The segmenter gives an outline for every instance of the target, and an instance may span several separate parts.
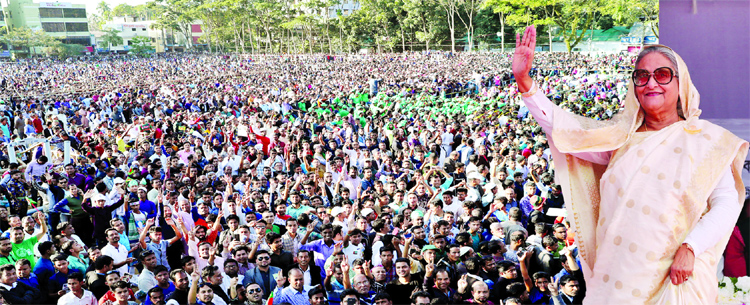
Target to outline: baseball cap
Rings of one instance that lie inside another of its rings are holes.
[[[422,248],[421,253],[425,253],[424,252],[429,250],[433,250],[437,251],[439,249],[436,246],[429,244],[427,245],[426,245]]]

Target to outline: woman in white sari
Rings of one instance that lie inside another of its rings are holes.
[[[532,64],[536,38],[536,30],[529,26],[516,49],[513,64],[513,71],[524,100],[531,113],[548,135],[557,172],[557,182],[562,185],[572,226],[575,231],[587,290],[584,304],[716,304],[718,295],[716,268],[740,211],[744,196],[744,188],[740,177],[741,165],[747,155],[748,143],[720,127],[699,118],[699,94],[691,82],[687,67],[677,54],[665,46],[651,46],[644,49],[638,57],[623,109],[609,121],[597,121],[574,115],[551,103],[529,75]]]

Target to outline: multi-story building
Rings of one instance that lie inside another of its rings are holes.
[[[5,8],[0,7],[0,27],[4,27],[7,25],[6,20],[6,13],[7,13]]]
[[[194,21],[190,26],[190,37],[186,38],[184,32],[155,28],[152,25],[156,22],[153,20],[140,19],[133,17],[125,16],[123,17],[116,17],[102,26],[104,31],[111,29],[117,30],[119,36],[123,39],[123,43],[119,45],[108,46],[102,39],[104,32],[94,32],[98,52],[107,51],[124,52],[130,50],[131,45],[130,43],[135,37],[144,36],[150,38],[151,44],[156,52],[160,52],[180,50],[184,50],[188,40],[194,46],[200,44],[199,39],[203,34],[202,27],[202,21],[198,20]]]
[[[3,16],[6,21],[10,25],[17,28],[26,27],[34,31],[43,30],[53,37],[60,38],[63,43],[70,44],[77,44],[87,46],[92,46],[92,37],[89,30],[85,4],[74,4],[67,2],[34,2],[31,0],[8,0],[7,7],[3,8],[4,12]]]
[[[338,12],[341,12],[342,16],[347,16],[351,15],[354,11],[359,9],[361,6],[358,0],[341,0],[338,4],[328,7],[327,14],[329,18],[338,18]]]

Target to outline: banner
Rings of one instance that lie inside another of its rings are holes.
[[[67,2],[40,2],[39,5],[40,8],[72,8],[72,4]]]

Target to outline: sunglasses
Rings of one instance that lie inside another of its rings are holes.
[[[257,260],[262,261],[266,260],[270,260],[270,257],[258,257]]]
[[[246,290],[250,293],[262,293],[262,289],[258,288],[254,289]]]
[[[657,83],[661,85],[665,85],[669,84],[676,75],[672,69],[668,67],[660,67],[653,71],[653,73],[646,70],[640,69],[634,71],[632,75],[633,82],[636,87],[641,87],[646,85],[649,81],[652,76]]]

